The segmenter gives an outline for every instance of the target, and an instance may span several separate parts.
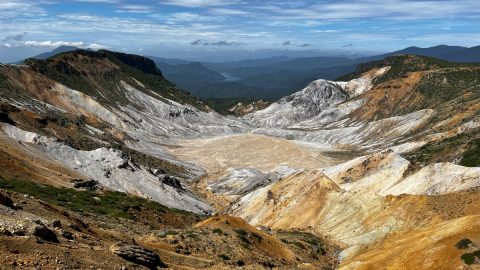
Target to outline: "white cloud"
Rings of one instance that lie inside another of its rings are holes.
[[[121,13],[152,13],[154,9],[152,6],[144,5],[119,5],[115,11]]]
[[[370,19],[405,20],[433,19],[459,17],[464,18],[468,17],[472,18],[476,18],[480,17],[480,10],[478,7],[478,0],[463,0],[451,1],[429,0],[420,1],[402,0],[361,0],[357,1],[330,1],[322,3],[318,3],[298,8],[285,8],[279,5],[275,4],[266,5],[257,7],[257,9],[271,12],[273,15],[269,14],[272,18],[297,20],[302,19],[315,19],[325,21],[340,21],[362,19]]]
[[[117,3],[120,1],[116,0],[73,0],[77,2],[94,3],[103,3],[112,4]]]
[[[91,43],[93,44],[88,44],[84,42],[80,41],[54,41],[48,40],[46,41],[25,41],[17,44],[17,46],[21,45],[29,47],[40,47],[55,48],[61,46],[73,46],[81,48],[90,49],[95,49],[95,50],[99,49],[108,48],[109,47],[97,44]]]
[[[326,30],[313,30],[310,32],[315,33],[334,33],[339,31],[334,29],[333,29],[330,29]]]
[[[238,9],[220,8],[213,8],[208,11],[211,13],[219,15],[246,15],[251,13],[249,12],[244,10]]]
[[[21,16],[44,16],[48,13],[42,8],[38,6],[38,3],[26,1],[8,1],[2,0],[0,3],[0,18],[9,18]]]
[[[57,17],[64,19],[74,20],[81,21],[98,21],[102,19],[102,18],[95,16],[80,14],[59,14],[61,15],[57,15]]]
[[[210,16],[204,16],[199,14],[188,12],[180,12],[178,13],[174,13],[168,16],[164,16],[162,15],[161,17],[166,19],[167,21],[171,23],[192,22],[200,22],[213,21],[217,21],[221,19],[222,18]]]
[[[238,2],[237,0],[166,0],[161,2],[164,4],[187,7],[200,7],[219,6],[231,5]]]
[[[229,41],[224,40],[212,42],[209,42],[202,39],[199,39],[189,43],[194,46],[199,46],[199,45],[203,46],[207,46],[226,47],[234,47],[244,45],[244,43],[243,42]]]

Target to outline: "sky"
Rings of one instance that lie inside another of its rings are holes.
[[[277,1],[245,0],[72,0],[65,1],[53,0],[0,0],[0,62],[12,62],[65,45],[96,49],[103,48],[137,54],[207,61],[217,61],[278,55],[306,56],[311,55],[368,55],[396,50],[411,46],[428,47],[442,44],[472,47],[480,44],[480,0],[419,0],[340,0],[336,1],[322,0]]]

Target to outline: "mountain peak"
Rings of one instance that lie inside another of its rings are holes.
[[[123,53],[105,50],[100,50],[99,52],[107,55],[111,55],[125,64],[126,64],[135,68],[147,74],[150,74],[162,76],[162,74],[160,70],[152,60],[146,57],[138,55],[130,54]]]
[[[25,60],[25,63],[35,67],[44,64],[50,64],[63,65],[67,64],[73,69],[81,70],[88,73],[92,73],[103,72],[107,70],[111,71],[119,68],[114,65],[119,62],[129,66],[143,72],[143,73],[162,76],[162,74],[153,61],[147,58],[142,56],[104,50],[97,51],[80,49],[73,47],[66,47],[62,48],[58,47],[59,51],[62,49],[75,48],[75,50],[61,52],[54,55],[45,60],[41,59],[32,58]],[[106,62],[111,62],[110,64],[106,64]]]

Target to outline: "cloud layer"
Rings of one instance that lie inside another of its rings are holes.
[[[267,49],[290,50],[387,51],[413,45],[426,47],[441,44],[474,46],[480,44],[480,11],[477,0],[419,0],[349,0],[327,1],[306,0],[292,1],[248,0],[149,0],[139,1],[115,0],[24,0],[20,1],[4,0],[0,2],[0,48],[50,48],[59,44],[80,44],[84,46],[96,45],[126,51],[137,51],[142,50],[151,54],[186,51],[230,50],[262,50]]]

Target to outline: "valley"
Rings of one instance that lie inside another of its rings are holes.
[[[301,90],[238,116],[220,114],[200,100],[166,80],[153,61],[141,56],[103,50],[95,51],[76,50],[58,54],[46,59],[29,59],[21,65],[0,65],[0,193],[2,197],[0,208],[0,253],[8,254],[0,262],[5,265],[46,269],[65,268],[101,268],[242,269],[478,269],[480,244],[480,165],[477,158],[480,123],[480,65],[453,63],[429,57],[406,54],[392,56],[357,66],[355,71],[335,80],[316,79]],[[91,260],[99,253],[104,260]]]

